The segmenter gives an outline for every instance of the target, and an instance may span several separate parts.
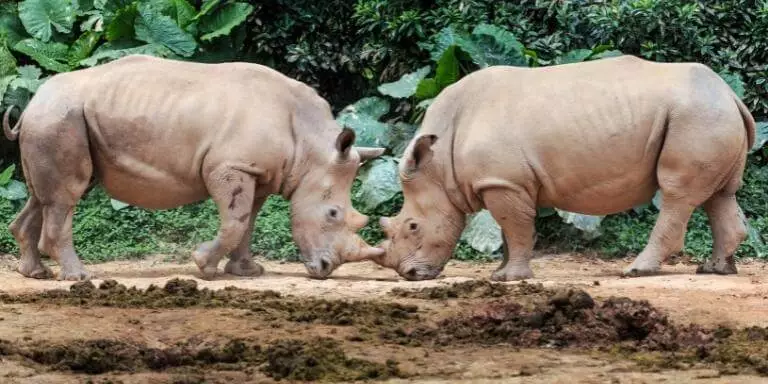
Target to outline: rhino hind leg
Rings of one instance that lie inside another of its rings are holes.
[[[26,226],[28,239],[35,239],[29,233],[36,226],[38,209],[42,211],[42,225],[37,246],[39,251],[57,261],[61,268],[58,276],[58,280],[89,280],[91,276],[75,252],[72,236],[72,221],[75,206],[89,185],[93,171],[93,167],[85,124],[82,118],[82,111],[71,107],[63,114],[48,111],[41,113],[31,105],[22,128],[22,134],[33,132],[27,136],[21,144],[23,162],[28,184],[34,197],[30,215]],[[30,263],[36,255],[28,252]],[[34,200],[40,204],[39,209]]]
[[[533,278],[533,273],[530,267],[530,260],[533,254],[533,248],[535,236],[535,228],[534,219],[536,213],[534,199],[524,194],[498,188],[483,193],[483,201],[494,218],[501,226],[504,240],[503,245],[504,258],[498,269],[490,276],[493,281],[515,281]]]
[[[39,201],[32,192],[25,206],[13,222],[8,227],[19,245],[20,251],[20,263],[17,271],[24,276],[39,279],[49,279],[53,277],[52,271],[42,264],[38,244],[42,228],[42,209]]]
[[[206,179],[206,185],[210,194],[218,209],[220,220],[220,227],[215,240],[205,242],[199,245],[192,255],[204,278],[209,280],[216,276],[219,262],[223,256],[228,255],[237,250],[251,225],[250,221],[252,217],[252,208],[254,204],[254,191],[256,182],[254,177],[244,172],[225,167],[220,167],[213,171]],[[243,257],[242,250],[237,257]]]
[[[683,199],[672,200],[667,195],[663,195],[663,201],[661,210],[650,236],[648,242],[643,250],[630,265],[623,271],[623,275],[628,277],[647,276],[653,275],[658,273],[664,260],[674,253],[679,251],[683,248],[685,232],[690,218],[696,206],[689,204]]]
[[[250,247],[255,219],[261,207],[266,199],[266,197],[257,197],[254,201],[251,214],[248,220],[249,225],[236,249],[230,253],[230,258],[225,267],[225,272],[231,274],[239,276],[261,276],[264,272],[264,268],[253,260],[252,255],[250,251]]]
[[[734,259],[734,253],[747,235],[746,219],[733,194],[716,194],[704,204],[704,209],[708,216],[713,235],[713,251],[710,259],[698,267],[696,272],[702,274],[706,273],[721,274],[738,274]]]

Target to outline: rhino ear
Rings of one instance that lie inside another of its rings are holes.
[[[360,161],[363,162],[376,158],[380,156],[385,152],[385,148],[361,147],[355,147],[360,156]]]
[[[418,137],[415,142],[412,150],[406,162],[407,170],[411,172],[418,170],[420,166],[429,160],[433,154],[432,147],[438,139],[437,135],[431,134]]]
[[[335,146],[337,151],[339,152],[341,158],[346,158],[349,154],[350,151],[353,146],[356,136],[354,131],[350,128],[344,127],[341,133],[338,135]]]

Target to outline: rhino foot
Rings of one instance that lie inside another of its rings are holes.
[[[524,267],[510,268],[506,268],[495,271],[491,276],[491,280],[496,281],[504,282],[505,281],[517,281],[521,280],[530,279],[534,277],[533,273],[529,266]]]
[[[54,277],[54,275],[50,268],[43,265],[38,261],[34,263],[28,263],[22,262],[19,266],[17,270],[19,273],[26,277],[38,279],[50,279]]]
[[[624,277],[633,277],[650,276],[658,274],[661,268],[660,263],[656,262],[652,260],[646,261],[642,254],[637,257],[631,265],[623,270],[621,274]]]
[[[722,259],[711,258],[698,267],[696,271],[697,274],[717,274],[721,275],[736,274],[738,273],[733,256],[730,256]]]
[[[82,265],[77,267],[62,267],[62,269],[58,276],[58,280],[74,281],[89,280],[91,279],[91,275]]]
[[[631,266],[623,270],[621,275],[624,277],[635,277],[652,276],[658,274],[660,267],[644,268],[640,267],[636,267],[631,265]]]
[[[264,268],[260,264],[255,262],[249,257],[244,257],[237,260],[229,260],[225,266],[225,272],[231,274],[239,276],[249,276],[253,277],[260,276],[264,273]]]
[[[192,254],[193,259],[200,270],[204,280],[210,280],[214,278],[218,272],[217,263],[210,263],[211,250],[214,248],[214,241],[208,241],[199,245],[197,249]]]

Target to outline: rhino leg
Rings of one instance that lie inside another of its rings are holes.
[[[666,194],[662,194],[663,200],[661,210],[650,236],[649,240],[642,252],[638,255],[631,265],[623,271],[623,275],[632,277],[652,275],[658,273],[661,267],[661,263],[674,253],[679,251],[683,248],[685,232],[690,218],[696,206],[690,204],[683,199],[672,199]]]
[[[40,253],[37,247],[42,229],[42,211],[40,203],[30,189],[30,196],[25,206],[14,221],[10,224],[9,229],[19,244],[20,252],[20,263],[18,270],[23,276],[40,279],[48,279],[53,277],[52,271],[42,264]]]
[[[254,193],[256,181],[254,177],[244,172],[227,167],[220,167],[213,171],[206,179],[206,185],[210,194],[218,209],[220,220],[220,226],[217,236],[214,240],[203,243],[193,252],[193,257],[202,274],[204,279],[211,279],[216,275],[219,262],[224,255],[228,255],[237,249],[250,226],[251,213],[254,201]]]
[[[67,107],[65,112],[47,110],[43,113],[32,108],[26,117],[22,130],[29,134],[21,144],[28,185],[32,186],[32,193],[40,203],[42,211],[42,228],[37,246],[39,251],[56,260],[61,267],[58,280],[87,280],[91,277],[74,250],[72,235],[72,221],[75,206],[89,186],[93,170],[86,128],[82,118],[83,113],[81,109]],[[58,107],[64,109],[67,105]]]
[[[264,268],[259,264],[253,261],[250,247],[255,219],[261,207],[265,201],[267,197],[255,197],[251,214],[248,220],[249,225],[236,249],[230,253],[230,259],[225,266],[225,272],[235,275],[242,276],[259,276],[263,274]]]
[[[747,236],[746,218],[737,203],[735,195],[731,194],[726,195],[716,194],[707,201],[703,207],[708,216],[713,235],[713,252],[710,259],[697,268],[697,273],[732,274],[737,274],[737,269],[734,260],[734,254],[741,243]]]
[[[533,254],[533,248],[535,236],[535,228],[534,219],[536,213],[534,199],[522,193],[499,189],[494,189],[483,193],[483,200],[485,205],[502,229],[504,240],[504,259],[498,269],[492,274],[491,279],[497,281],[511,281],[528,279],[533,277],[533,273],[530,267],[530,260]]]

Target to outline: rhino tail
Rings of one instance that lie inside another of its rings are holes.
[[[734,94],[733,96],[742,118],[745,128],[747,132],[748,144],[747,150],[752,148],[755,142],[756,130],[756,124],[754,118],[751,113],[747,107],[738,96]]]
[[[6,110],[3,116],[3,130],[5,135],[8,140],[12,141],[16,141],[18,138],[20,127],[22,122],[23,114],[22,115],[12,129],[10,126],[9,121],[10,114],[16,106],[10,105]]]

